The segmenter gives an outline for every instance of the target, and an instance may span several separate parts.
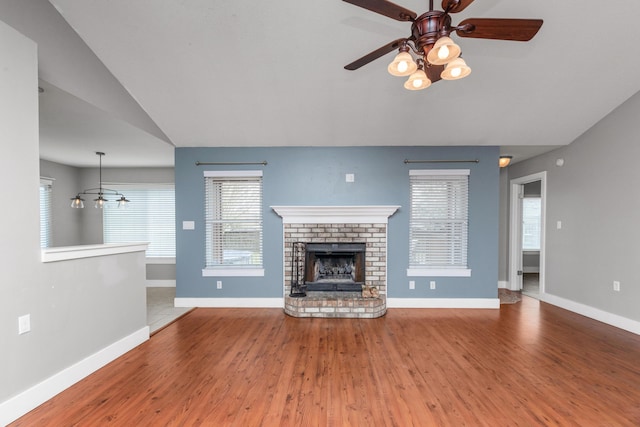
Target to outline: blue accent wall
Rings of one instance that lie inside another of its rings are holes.
[[[175,157],[177,268],[177,283],[176,296],[180,298],[274,298],[283,296],[283,250],[282,219],[269,207],[276,205],[315,205],[401,205],[400,209],[388,220],[388,298],[493,298],[497,297],[498,265],[499,172],[498,165],[499,149],[495,147],[270,147],[265,148],[177,148]],[[472,272],[471,277],[407,277],[409,245],[409,169],[470,169],[469,222],[469,243],[468,262]],[[264,236],[264,277],[201,277],[205,259],[204,210],[204,170],[263,170]],[[216,166],[197,166],[195,162],[259,162],[267,160],[268,165]],[[468,160],[479,159],[479,163],[404,164],[404,160]],[[195,221],[195,230],[182,230],[182,221]],[[355,183],[344,182],[346,173],[355,174]],[[437,290],[429,290],[429,280],[437,281]],[[409,280],[416,281],[416,290],[409,290]],[[223,281],[223,289],[216,289],[216,280]]]

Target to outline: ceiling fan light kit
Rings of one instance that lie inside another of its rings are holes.
[[[399,53],[388,66],[388,72],[395,76],[410,76],[403,86],[409,90],[417,90],[426,88],[440,79],[457,80],[466,77],[471,73],[471,69],[461,57],[461,48],[448,36],[454,32],[460,37],[481,38],[498,40],[529,41],[534,37],[544,22],[539,19],[508,19],[474,18],[466,19],[456,26],[452,26],[450,13],[458,13],[467,8],[474,0],[442,0],[442,10],[434,10],[433,0],[429,0],[429,11],[419,16],[414,12],[385,0],[343,0],[346,2],[400,21],[412,21],[410,37],[393,41],[345,66],[346,70],[355,70],[398,48]]]

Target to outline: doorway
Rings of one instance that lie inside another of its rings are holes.
[[[510,180],[510,216],[509,249],[509,288],[513,291],[521,291],[526,295],[538,298],[544,293],[545,265],[545,235],[546,213],[546,172],[542,172]]]

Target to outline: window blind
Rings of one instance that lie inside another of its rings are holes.
[[[205,189],[206,257],[205,262],[206,268],[225,267],[262,267],[263,260],[262,251],[263,230],[262,209],[262,176],[231,176],[205,176]]]
[[[423,268],[452,269],[467,268],[468,222],[468,170],[417,170],[410,172],[410,268]]]
[[[51,229],[52,209],[52,196],[51,198],[53,180],[49,179],[41,178],[40,183],[39,197],[40,203],[40,248],[51,247],[51,237],[52,233]]]
[[[129,185],[116,185],[108,184],[109,188],[122,192],[131,201],[124,209],[109,205],[103,209],[103,233],[104,243],[150,242],[146,253],[146,257],[175,257],[175,193],[173,185],[154,185],[148,188],[141,187],[147,184]]]

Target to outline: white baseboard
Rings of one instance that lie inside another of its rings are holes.
[[[174,298],[174,307],[186,307],[231,308],[284,308],[284,298]]]
[[[547,293],[540,293],[540,300],[542,301],[585,316],[624,330],[640,335],[640,322],[617,315],[589,306]]]
[[[496,309],[500,309],[500,300],[497,298],[418,298],[387,298],[387,308],[453,308]]]
[[[176,287],[176,280],[146,280],[146,287]]]
[[[503,289],[510,289],[510,286],[509,281],[499,281],[498,284],[498,288]]]
[[[0,425],[5,425],[15,420],[35,408],[102,367],[149,339],[149,326],[145,327],[127,336],[48,378],[36,385],[5,401],[0,403]]]

